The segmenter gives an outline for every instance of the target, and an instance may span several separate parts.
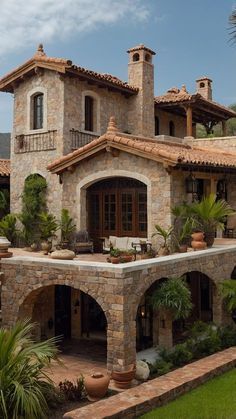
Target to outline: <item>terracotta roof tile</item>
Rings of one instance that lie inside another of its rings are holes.
[[[106,146],[122,147],[123,144],[130,149],[130,152],[135,153],[143,152],[143,156],[151,160],[155,156],[161,161],[165,162],[173,166],[180,165],[195,165],[217,167],[222,167],[234,168],[236,171],[236,153],[229,153],[219,150],[196,147],[178,143],[172,143],[146,138],[135,137],[119,133],[120,134],[111,136],[106,134],[83,147],[76,150],[68,155],[62,157],[51,163],[48,167],[48,169],[56,173],[64,170],[72,164],[77,164],[77,162],[86,157],[86,152],[97,151],[97,147]],[[127,148],[124,149],[128,152]]]
[[[10,176],[10,160],[6,159],[0,159],[0,176]]]
[[[147,47],[143,44],[140,44],[135,47],[133,47],[126,51],[128,52],[128,53],[137,51],[142,50],[144,50],[152,54],[152,55],[156,55],[156,53],[154,51]]]

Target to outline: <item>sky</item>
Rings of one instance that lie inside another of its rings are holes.
[[[75,64],[100,72],[112,74],[127,81],[127,66],[128,60],[127,49],[142,43],[158,53],[154,58],[155,72],[155,95],[163,94],[169,87],[185,85],[190,92],[195,92],[195,80],[202,76],[209,76],[213,81],[213,100],[226,105],[236,103],[236,42],[234,46],[230,40],[228,18],[236,4],[236,0],[61,0],[57,1],[53,0],[0,0],[1,9],[0,20],[0,77],[23,63],[33,55],[39,43],[43,43],[44,49],[48,56],[72,59]],[[12,125],[13,95],[0,93],[0,132],[10,132]]]

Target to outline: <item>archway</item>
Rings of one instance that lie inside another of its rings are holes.
[[[88,224],[88,229],[91,236],[95,241],[97,251],[99,247],[99,238],[103,237],[116,236],[121,237],[123,236],[147,238],[147,186],[138,180],[129,178],[117,177],[110,178],[98,181],[87,188],[87,202]]]
[[[61,336],[61,349],[76,348],[76,354],[82,347],[85,351],[98,347],[100,352],[106,357],[107,345],[107,320],[106,315],[101,307],[93,297],[79,289],[66,285],[57,284],[43,287],[30,292],[21,304],[18,317],[21,319],[30,317],[35,324],[34,337],[37,340],[43,340],[55,336]]]

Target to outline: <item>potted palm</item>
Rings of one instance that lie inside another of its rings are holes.
[[[75,225],[72,217],[70,217],[69,212],[67,209],[62,209],[61,212],[61,219],[59,223],[59,224],[61,231],[61,246],[64,250],[65,249],[69,247],[69,243],[72,236],[75,231],[76,227],[76,225]]]
[[[55,236],[56,231],[58,230],[58,223],[55,216],[52,214],[46,212],[42,212],[39,216],[40,223],[39,226],[41,242],[41,248],[47,255],[50,250],[51,250],[52,246],[52,240]]]
[[[158,252],[159,255],[168,255],[170,252],[168,241],[170,238],[173,231],[173,227],[171,226],[167,229],[166,230],[159,225],[157,224],[155,225],[156,233],[155,231],[152,235],[152,237],[158,236],[162,237],[163,241],[164,241],[160,248]]]
[[[191,206],[191,212],[196,222],[204,233],[205,240],[207,244],[207,247],[211,247],[213,245],[215,236],[216,229],[218,228],[224,230],[224,222],[226,221],[226,217],[230,215],[235,214],[235,212],[228,203],[224,199],[216,200],[216,194],[210,194],[209,196],[205,197],[199,202],[193,203]]]
[[[112,248],[110,251],[110,259],[111,263],[116,264],[120,263],[121,255],[121,250],[117,248]]]
[[[176,243],[178,251],[181,253],[187,252],[188,244],[188,240],[190,239],[193,227],[193,223],[191,219],[189,218],[187,218],[184,223],[180,226],[177,232],[174,232],[174,239]]]

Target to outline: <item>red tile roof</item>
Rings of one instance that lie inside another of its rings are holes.
[[[10,176],[10,160],[6,159],[0,159],[0,176]]]
[[[153,139],[137,137],[117,132],[114,122],[112,128],[110,123],[107,131],[104,135],[97,139],[67,155],[60,158],[51,163],[47,168],[54,173],[60,172],[86,158],[90,155],[110,146],[133,154],[137,154],[148,159],[159,161],[167,164],[171,166],[186,165],[208,166],[211,167],[232,168],[236,170],[236,153],[229,153],[221,150],[202,148],[174,142],[161,141]]]
[[[0,79],[0,91],[13,91],[12,83],[20,79],[22,75],[33,71],[36,67],[40,67],[47,68],[63,73],[71,73],[76,76],[83,76],[86,78],[93,79],[94,81],[106,83],[106,85],[122,90],[127,93],[134,94],[138,92],[138,88],[130,85],[126,82],[123,81],[112,75],[99,73],[79,66],[74,65],[71,60],[59,58],[48,57],[45,53],[41,44],[40,44],[34,56],[23,64],[7,74]]]

